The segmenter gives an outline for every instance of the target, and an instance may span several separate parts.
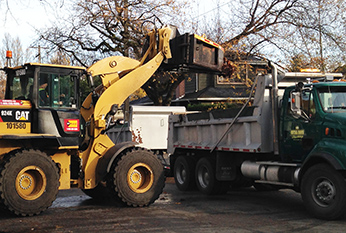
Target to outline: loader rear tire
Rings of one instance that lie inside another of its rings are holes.
[[[125,203],[129,206],[140,207],[149,205],[157,199],[162,192],[165,184],[165,178],[163,168],[163,166],[158,158],[151,152],[147,150],[139,148],[133,148],[125,153],[113,167],[113,172],[111,180],[112,184],[107,186],[112,187],[111,191],[121,199]]]
[[[9,211],[17,215],[26,216],[31,216],[36,215],[47,209],[55,199],[58,192],[59,184],[59,176],[58,167],[48,155],[38,150],[23,150],[7,157],[2,165],[0,169],[0,201]]]

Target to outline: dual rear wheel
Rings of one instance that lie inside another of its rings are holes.
[[[196,165],[192,159],[187,156],[179,156],[176,160],[174,166],[174,176],[176,185],[180,191],[184,191],[193,190],[196,186],[200,192],[208,195],[213,194],[219,194],[227,192],[229,187],[230,183],[225,181],[220,181],[216,179],[215,167],[216,167],[214,162],[212,159],[205,157],[199,159]]]

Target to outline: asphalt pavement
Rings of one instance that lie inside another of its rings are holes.
[[[226,195],[210,196],[205,196],[196,191],[186,192],[180,192],[175,186],[173,178],[168,178],[164,191],[157,202],[148,207],[140,208],[125,207],[113,203],[101,202],[93,200],[77,189],[60,191],[56,200],[50,208],[38,216],[28,217],[16,217],[0,211],[0,233],[7,232],[74,232],[78,233],[95,232],[177,232],[199,232],[203,233],[212,232],[222,233],[227,232],[311,232],[345,232],[346,218],[336,221],[325,221],[312,218],[305,210],[300,195],[292,190],[287,190],[259,192],[252,188],[246,188],[229,191]]]

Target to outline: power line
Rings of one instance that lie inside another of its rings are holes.
[[[222,7],[232,2],[233,1],[228,1],[230,2],[227,2],[221,5],[219,5],[216,7],[208,11],[201,14],[199,14],[191,19],[195,19],[198,18],[213,11],[218,10]]]

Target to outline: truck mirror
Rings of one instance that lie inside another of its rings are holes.
[[[298,115],[300,116],[302,115],[301,110],[301,92],[293,92],[295,91],[291,92],[291,111],[292,111],[294,115]]]

